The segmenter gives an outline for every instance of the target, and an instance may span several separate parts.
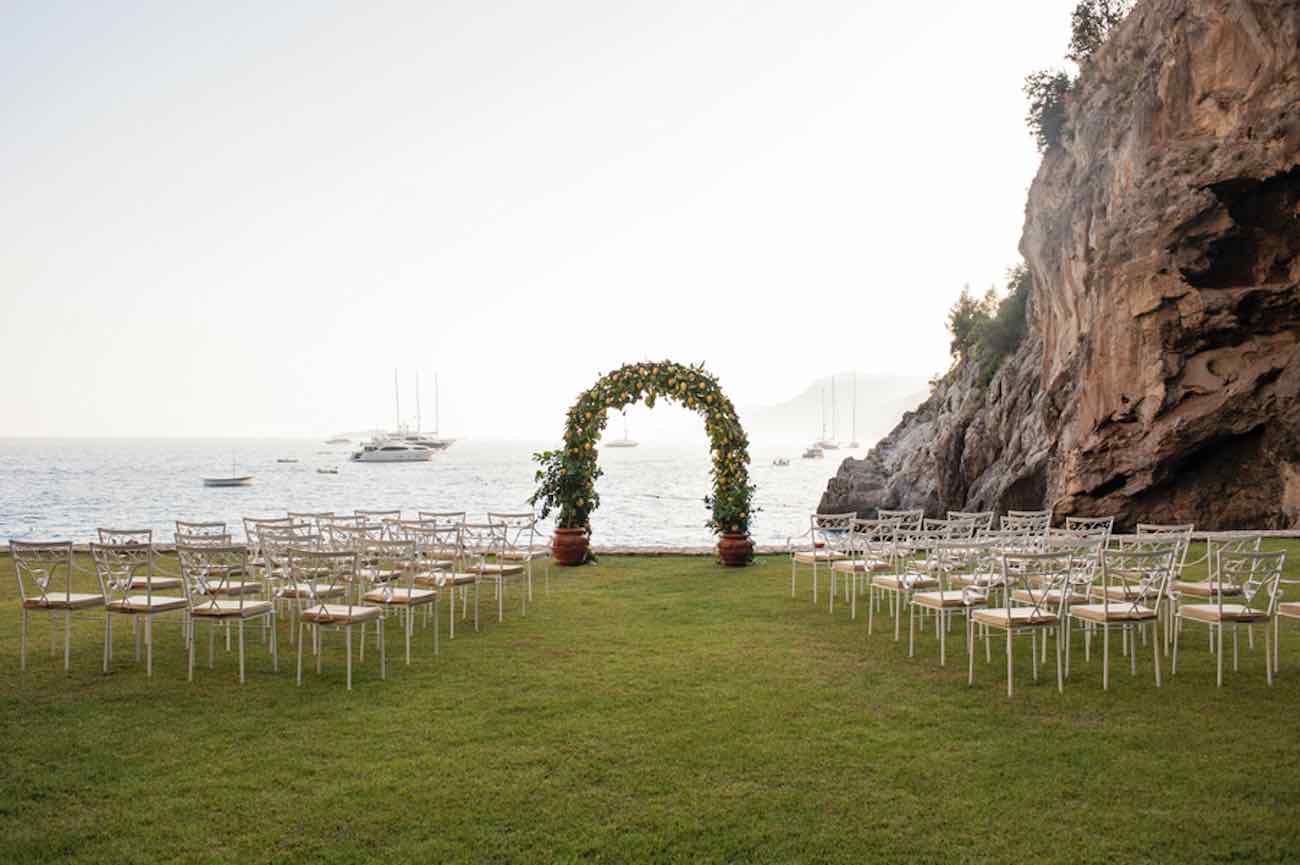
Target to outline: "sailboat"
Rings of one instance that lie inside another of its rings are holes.
[[[613,440],[605,443],[604,446],[608,448],[628,448],[637,447],[639,443],[629,438],[627,424],[626,412],[623,412],[623,419],[624,431],[622,440]]]
[[[857,395],[858,390],[856,379],[856,370],[854,370],[852,379],[853,383],[853,397],[852,404],[853,408],[852,425],[852,439],[847,447],[850,449],[860,449],[861,445],[857,439],[856,434],[856,421],[857,415],[856,411]]]
[[[355,462],[378,463],[426,462],[432,459],[434,449],[415,440],[419,437],[409,435],[403,430],[400,417],[400,392],[396,369],[394,374],[395,396],[395,416],[397,424],[397,431],[387,435],[376,434],[369,443],[362,444],[361,449],[353,452],[350,459]]]
[[[438,432],[439,424],[439,400],[438,377],[435,372],[435,428],[432,435],[421,433],[419,372],[416,372],[416,383],[417,428],[415,433],[407,433],[402,436],[403,440],[409,443],[438,451],[448,449],[457,439],[441,437]]]
[[[834,375],[831,379],[832,428],[832,436],[827,438],[825,419],[825,407],[824,403],[825,391],[823,388],[822,421],[822,438],[814,444],[815,446],[823,450],[837,450],[840,446],[834,437],[834,415],[835,407],[834,384]]]
[[[202,476],[203,485],[207,487],[226,487],[247,486],[253,481],[254,476],[250,474],[246,475],[238,475],[235,457],[232,451],[232,468],[230,476]]]

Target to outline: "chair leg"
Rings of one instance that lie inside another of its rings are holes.
[[[304,624],[300,619],[297,629],[297,684],[300,686],[302,682],[302,658],[303,654]]]
[[[946,666],[946,637],[948,614],[946,611],[941,610],[937,613],[941,624],[939,632],[940,654],[940,663],[941,667]]]
[[[195,651],[194,640],[191,639],[187,648],[187,681],[192,683],[193,679],[194,661]]]
[[[1131,675],[1136,677],[1136,659],[1138,639],[1138,631],[1145,633],[1140,625],[1133,626],[1134,630],[1129,640],[1130,655]]]
[[[241,618],[237,625],[238,637],[239,663],[240,681],[241,685],[245,683],[245,669],[244,646],[244,622]]]
[[[346,674],[347,690],[352,690],[352,627],[350,624],[346,626],[346,649],[347,653]],[[364,638],[362,642],[364,649]]]
[[[915,618],[915,607],[909,604],[909,629],[908,658],[914,657]]]
[[[868,618],[867,635],[871,635],[873,628],[875,608],[876,610],[874,583],[869,581],[867,598]]]
[[[276,615],[274,610],[272,610],[269,617],[270,625],[270,639],[273,664],[273,672],[278,672],[278,643]]]
[[[1063,671],[1062,642],[1059,627],[1058,629],[1055,642],[1056,644],[1056,659],[1057,673],[1058,693],[1063,693]],[[1044,644],[1046,641],[1048,632],[1044,631]]]
[[[815,606],[817,602],[818,579],[817,556],[815,549],[814,551],[812,566],[813,573],[812,592],[812,599]]]
[[[410,664],[411,644],[413,608],[408,604],[405,610],[405,662],[408,667]]]
[[[386,639],[384,639],[385,622],[382,614],[377,622],[377,626],[380,636],[380,658],[381,680],[386,680]]]
[[[1176,675],[1177,670],[1178,652],[1180,628],[1176,620],[1172,628],[1172,641],[1173,645],[1171,665],[1171,675]]]
[[[152,676],[152,663],[153,651],[152,628],[152,615],[147,613],[144,617],[145,627],[144,627],[146,650],[146,662],[147,678]]]
[[[972,626],[968,615],[967,622],[967,643],[968,665],[968,686],[973,685],[974,660],[974,651],[975,630]]]
[[[1038,665],[1039,661],[1038,638],[1038,629],[1034,628],[1031,632],[1031,659],[1032,677],[1034,682],[1038,682]]]
[[[1221,687],[1223,679],[1223,630],[1222,625],[1218,625],[1217,629],[1217,687]]]
[[[1272,639],[1271,637],[1269,623],[1266,621],[1263,629],[1264,633],[1266,677],[1269,687],[1272,687],[1273,683]]]
[[[1013,629],[1008,626],[1007,633],[1006,647],[1007,667],[1007,692],[1008,698],[1013,697]]]
[[[64,610],[64,664],[65,672],[70,672],[70,652],[71,630],[71,610]]]
[[[1103,637],[1103,690],[1108,690],[1109,678],[1109,635],[1110,629],[1108,624],[1101,626]]]
[[[29,613],[25,607],[21,609],[20,628],[20,671],[25,672],[27,668],[27,651],[28,635]],[[107,658],[105,661],[105,672],[107,672]],[[111,620],[111,614],[106,614],[110,620]]]
[[[440,593],[435,595],[432,603],[433,617],[433,638],[434,654],[436,657],[439,653],[438,614],[438,606],[440,597]]]
[[[1162,645],[1162,641],[1157,640],[1156,623],[1152,624],[1153,631],[1151,642],[1153,647],[1155,678],[1157,688],[1162,687],[1161,655]]]

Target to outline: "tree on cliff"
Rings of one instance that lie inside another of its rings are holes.
[[[1132,0],[1080,0],[1071,15],[1071,39],[1067,58],[1082,65],[1106,40],[1111,31],[1121,22],[1132,8]]]

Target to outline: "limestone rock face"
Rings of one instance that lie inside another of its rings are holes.
[[[1194,522],[1201,528],[1284,527],[1300,524],[1300,3],[1295,0],[1143,0],[1085,67],[1068,104],[1069,126],[1062,142],[1046,153],[1029,194],[1020,249],[1034,277],[1026,338],[987,383],[977,364],[962,364],[862,460],[847,459],[821,499],[820,510],[870,512],[880,506],[922,506],[934,514],[949,509],[1051,507],[1057,514],[1116,514],[1122,527],[1138,522]]]

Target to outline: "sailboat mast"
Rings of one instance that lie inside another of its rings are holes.
[[[417,434],[420,433],[422,424],[421,417],[420,389],[419,380],[419,375],[418,370],[415,374],[415,392],[417,419]]]
[[[398,371],[395,367],[394,374],[395,400],[395,417],[396,423],[395,432],[400,433],[401,428],[400,413],[400,392],[398,382]]]
[[[436,371],[434,380],[435,386],[435,425],[434,434],[436,438],[439,434],[440,425],[439,394],[439,381],[437,372]]]
[[[820,396],[821,428],[821,436],[822,440],[826,440],[826,411],[825,413],[826,391],[824,384]]]
[[[838,441],[837,420],[837,413],[835,387],[835,377],[833,373],[831,380],[831,413],[832,417],[831,426],[832,440]]]
[[[853,386],[853,391],[852,410],[853,414],[852,421],[852,442],[857,443],[856,426],[857,387],[856,378],[856,369],[852,376]]]

